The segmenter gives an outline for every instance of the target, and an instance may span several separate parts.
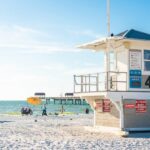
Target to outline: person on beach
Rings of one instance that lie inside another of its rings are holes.
[[[89,109],[87,107],[85,110],[86,115],[87,114],[89,114]]]
[[[61,111],[61,114],[63,114],[65,110],[63,104],[61,107],[60,113]]]
[[[28,107],[22,107],[21,110],[21,114],[24,115],[32,115],[33,113],[32,109]]]
[[[46,104],[44,104],[42,108],[42,116],[45,115],[47,116],[47,111]]]

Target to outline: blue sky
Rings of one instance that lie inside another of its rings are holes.
[[[76,45],[96,39],[107,35],[106,29],[106,0],[27,0],[0,0],[0,69],[0,99],[26,99],[26,97],[31,96],[36,92],[45,92],[49,96],[59,95],[62,93],[73,91],[73,75],[76,74],[92,72],[100,72],[103,68],[103,53],[96,53],[84,50],[80,50],[76,48]],[[111,31],[115,34],[125,30],[133,28],[139,30],[150,33],[150,20],[148,16],[150,13],[150,0],[111,0]]]

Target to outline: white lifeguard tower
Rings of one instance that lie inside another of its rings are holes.
[[[104,60],[106,68],[104,72],[100,73],[81,75],[74,75],[74,92],[75,96],[79,96],[84,99],[90,104],[94,111],[94,125],[98,126],[117,127],[125,131],[136,130],[150,130],[150,34],[145,33],[132,29],[131,30],[127,30],[119,34],[114,35],[88,43],[79,46],[79,48],[93,50],[97,52],[104,52]]]

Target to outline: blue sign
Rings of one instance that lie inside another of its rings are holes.
[[[141,70],[130,70],[130,88],[141,88],[142,86],[142,79]]]

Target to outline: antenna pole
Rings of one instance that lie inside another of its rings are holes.
[[[110,0],[107,0],[107,28],[108,38],[110,35]]]
[[[108,38],[106,38],[106,51],[105,55],[106,59],[106,66],[107,80],[106,78],[107,82],[107,89],[109,92],[110,88],[110,43],[109,39],[110,33],[110,0],[107,0],[107,32],[108,36],[107,34]]]

